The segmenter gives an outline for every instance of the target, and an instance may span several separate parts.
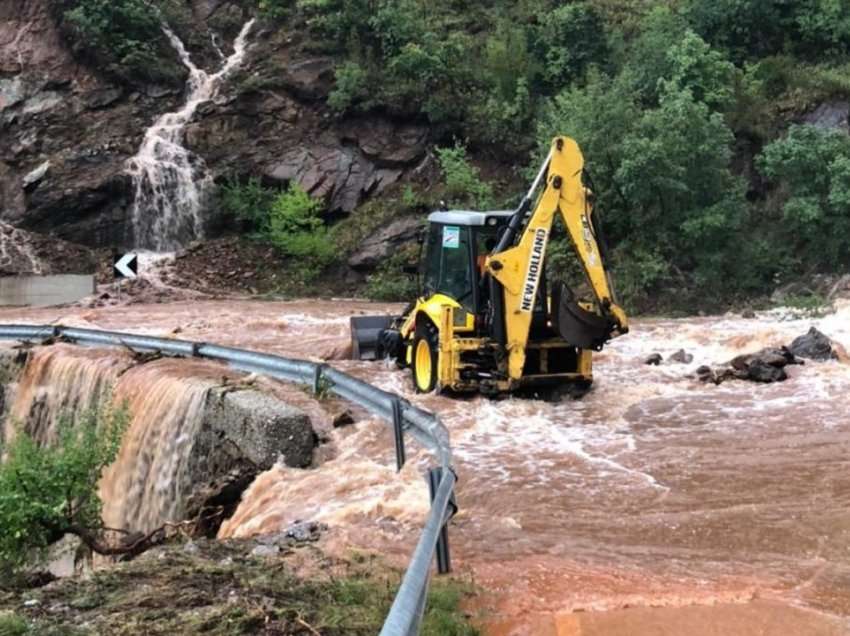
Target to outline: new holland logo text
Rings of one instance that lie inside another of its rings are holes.
[[[547,240],[547,231],[542,228],[536,230],[532,248],[528,270],[524,286],[521,307],[522,311],[528,312],[532,311],[540,277],[542,272],[543,261]]]

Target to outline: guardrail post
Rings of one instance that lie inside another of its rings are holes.
[[[448,524],[444,523],[440,531],[436,548],[437,566],[439,574],[448,574],[451,570],[451,564],[448,535]],[[442,467],[436,467],[429,470],[428,475],[429,487],[431,500],[433,503],[437,489],[442,479]],[[454,501],[454,493],[449,505],[454,509],[449,517],[453,516],[457,509],[457,505]]]
[[[314,368],[312,382],[312,390],[314,395],[318,396],[322,387],[321,386],[322,375],[324,371],[325,365],[321,364],[317,364]]]
[[[402,408],[401,399],[397,398],[392,401],[392,415],[394,435],[397,466],[397,471],[401,471],[406,462],[406,454],[404,438]]]

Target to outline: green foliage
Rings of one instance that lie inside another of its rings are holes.
[[[67,415],[59,424],[58,443],[42,447],[23,431],[18,431],[6,449],[6,459],[0,467],[0,564],[15,569],[40,556],[45,548],[76,527],[94,532],[101,527],[101,502],[98,496],[97,485],[103,471],[116,457],[128,419],[124,410],[88,411],[74,419]]]
[[[348,61],[337,68],[335,72],[335,86],[329,95],[328,102],[329,106],[338,111],[344,111],[354,104],[363,100],[368,96],[367,72],[356,62]]]
[[[279,194],[272,203],[266,223],[261,230],[264,237],[284,255],[296,259],[312,268],[321,268],[330,263],[335,255],[335,248],[328,235],[327,229],[319,215],[321,204],[312,198],[297,183],[292,183],[287,190]]]
[[[282,20],[291,16],[295,4],[293,0],[259,0],[258,7],[260,15],[268,19],[275,20]]]
[[[63,17],[65,24],[72,35],[76,49],[87,53],[99,61],[105,62],[113,72],[122,77],[137,76],[147,80],[160,80],[173,78],[176,72],[173,65],[163,62],[163,56],[172,56],[163,46],[163,36],[160,25],[161,21],[156,6],[144,0],[67,0]]]
[[[30,633],[29,627],[26,621],[15,613],[0,613],[0,636],[23,636]]]
[[[582,78],[590,65],[604,64],[609,55],[606,31],[602,17],[596,7],[590,3],[579,2],[559,6],[540,15],[540,23],[534,34],[534,49],[543,65],[542,73],[547,87],[556,91],[576,80]]]
[[[810,58],[816,57],[845,55],[850,39],[850,6],[842,0],[690,0],[685,12],[698,32],[714,45],[726,49],[739,61],[749,58],[790,52]]]
[[[487,209],[491,204],[493,196],[492,187],[481,179],[477,168],[468,161],[466,150],[460,143],[456,143],[453,147],[437,148],[436,153],[439,161],[445,184],[446,194],[450,206],[469,206],[475,209]]]
[[[254,177],[243,183],[235,177],[230,177],[219,189],[219,203],[228,213],[239,220],[248,222],[257,228],[266,222],[269,210],[275,198],[275,190],[264,187],[259,179]]]
[[[382,263],[375,272],[367,277],[366,295],[371,300],[391,302],[396,301],[409,301],[417,295],[418,289],[416,276],[403,272],[403,267],[416,264],[419,252],[418,247],[412,246],[393,255]]]
[[[829,267],[847,266],[850,262],[850,252],[847,248],[850,235],[850,138],[842,132],[822,129],[808,125],[792,126],[785,138],[777,140],[767,146],[757,160],[757,166],[764,175],[780,187],[781,224],[799,259],[806,263]]]
[[[218,190],[219,202],[225,212],[240,220],[248,222],[255,232],[254,237],[274,246],[281,255],[290,259],[292,281],[303,285],[310,282],[336,258],[336,247],[328,228],[320,216],[322,208],[321,202],[312,198],[297,183],[292,182],[286,190],[281,191],[263,186],[258,179],[249,179],[246,183],[230,177]]]
[[[542,148],[548,147],[551,137],[559,131],[576,137],[583,149],[597,189],[599,214],[604,214],[606,227],[618,260],[636,271],[617,274],[629,278],[630,296],[648,293],[673,267],[687,273],[693,282],[708,289],[726,285],[727,255],[737,247],[734,238],[744,216],[743,184],[729,170],[733,136],[720,114],[714,113],[687,89],[679,89],[671,82],[663,90],[658,108],[642,109],[625,83],[597,75],[591,78],[586,89],[574,89],[556,97],[540,121],[538,136]]]

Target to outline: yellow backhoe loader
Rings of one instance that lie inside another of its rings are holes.
[[[600,350],[610,339],[628,332],[627,316],[616,301],[604,259],[604,242],[590,202],[592,195],[583,182],[584,157],[574,139],[558,136],[531,187],[516,211],[439,211],[429,215],[419,270],[422,281],[420,296],[399,316],[372,316],[351,318],[353,352],[356,359],[394,358],[401,367],[410,367],[417,392],[451,391],[493,394],[527,389],[555,389],[578,396],[589,390],[592,380],[591,352]],[[568,285],[548,285],[546,273],[547,248],[556,214],[560,215],[593,296],[579,301]]]

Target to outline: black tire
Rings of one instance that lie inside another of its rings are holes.
[[[419,393],[430,393],[436,388],[438,377],[438,336],[437,331],[433,324],[424,320],[417,323],[413,344],[411,367],[415,390]],[[427,377],[420,377],[421,365],[417,364],[417,353],[421,344],[428,347],[430,363],[430,372]]]

